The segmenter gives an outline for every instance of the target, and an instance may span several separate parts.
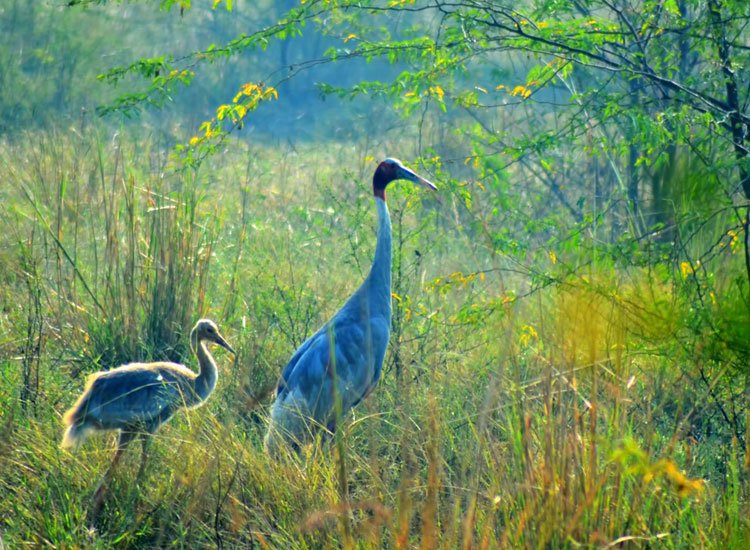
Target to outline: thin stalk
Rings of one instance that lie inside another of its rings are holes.
[[[336,460],[338,488],[340,507],[339,519],[344,537],[344,549],[353,548],[349,511],[348,487],[343,430],[339,428],[342,426],[343,412],[341,397],[338,391],[338,382],[336,366],[335,337],[332,326],[328,330],[329,344],[329,366],[331,373],[335,424],[337,428],[334,433],[336,452]]]

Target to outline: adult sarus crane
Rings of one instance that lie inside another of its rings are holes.
[[[391,324],[391,263],[392,249],[391,224],[386,201],[386,186],[394,180],[405,179],[434,190],[436,186],[404,166],[399,160],[390,158],[379,164],[373,176],[373,188],[379,223],[375,256],[370,272],[363,283],[334,316],[300,346],[284,369],[278,383],[265,442],[266,451],[274,455],[287,446],[296,449],[313,438],[318,430],[324,428],[331,432],[335,431],[338,413],[342,415],[361,401],[374,389],[379,379],[389,337]],[[336,399],[340,400],[340,408],[337,412]]]
[[[94,512],[99,509],[108,479],[126,447],[138,435],[142,442],[142,454],[138,478],[143,474],[147,456],[148,435],[152,434],[181,408],[195,408],[203,404],[215,388],[218,374],[216,363],[207,348],[205,342],[215,342],[234,354],[234,350],[224,339],[213,321],[201,318],[190,332],[190,344],[199,361],[200,372],[196,373],[183,365],[169,362],[135,363],[124,365],[117,368],[92,374],[88,379],[85,390],[74,405],[65,413],[63,420],[66,427],[61,448],[75,448],[93,431],[120,430],[115,455],[100,483],[94,498]]]

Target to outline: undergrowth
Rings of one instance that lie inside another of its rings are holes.
[[[525,265],[488,248],[478,213],[489,211],[491,198],[476,194],[470,206],[461,181],[440,181],[436,198],[398,184],[388,194],[394,226],[394,329],[380,387],[343,426],[343,457],[333,444],[312,445],[288,460],[272,461],[261,450],[266,412],[277,376],[294,349],[339,307],[366,274],[374,247],[375,218],[369,188],[373,168],[366,148],[294,150],[238,145],[194,172],[175,171],[166,156],[152,143],[57,132],[3,148],[0,158],[0,214],[0,279],[0,537],[9,546],[118,547],[397,548],[603,547],[625,546],[740,547],[749,538],[744,433],[732,420],[745,414],[732,381],[742,380],[730,348],[698,326],[690,276],[680,265],[635,266],[573,252],[544,255],[545,265],[530,251]],[[88,373],[136,360],[176,359],[194,365],[185,334],[201,316],[214,318],[239,354],[235,362],[219,351],[220,383],[205,407],[179,415],[156,434],[145,478],[134,483],[138,452],[127,452],[103,512],[94,523],[90,517],[91,493],[112,456],[111,437],[93,436],[76,455],[59,450],[61,415],[80,392]],[[732,287],[715,284],[712,308],[736,301]],[[738,260],[731,254],[721,261],[729,274]]]

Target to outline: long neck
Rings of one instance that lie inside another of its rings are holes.
[[[198,358],[200,369],[199,375],[195,378],[195,386],[194,390],[199,402],[205,401],[215,388],[218,375],[217,366],[206,346],[203,340],[199,340],[197,347],[196,354]]]
[[[377,242],[374,260],[369,274],[364,285],[367,289],[369,300],[369,307],[371,312],[385,314],[389,319],[391,315],[391,279],[392,245],[391,220],[385,200],[376,195],[375,199],[378,215],[378,231]]]

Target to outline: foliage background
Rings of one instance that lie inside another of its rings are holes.
[[[741,547],[747,538],[748,338],[747,198],[748,5],[740,1],[430,2],[70,2],[10,2],[0,7],[0,258],[5,268],[0,275],[0,536],[8,545],[329,547],[668,546]],[[289,355],[353,291],[368,271],[376,232],[368,179],[383,156],[399,156],[440,186],[435,196],[398,184],[388,195],[394,226],[394,327],[382,382],[344,428],[345,453],[315,445],[297,459],[271,463],[260,444],[271,390]],[[213,317],[239,353],[236,363],[220,351],[221,383],[206,407],[175,419],[158,434],[146,479],[132,483],[136,459],[123,465],[102,518],[91,521],[89,495],[111,456],[106,437],[95,438],[75,456],[58,450],[60,416],[81,390],[86,374],[134,360],[191,360],[185,334],[199,316]]]

